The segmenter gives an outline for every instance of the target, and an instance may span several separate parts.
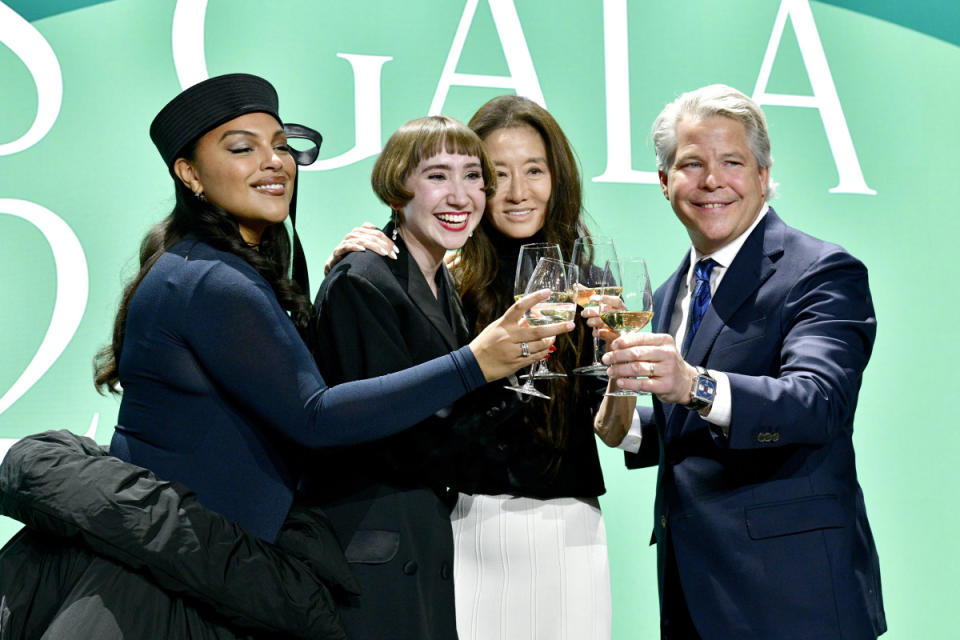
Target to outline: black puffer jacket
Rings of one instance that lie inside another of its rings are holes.
[[[24,439],[12,446],[0,467],[0,513],[27,524],[0,552],[0,640],[79,638],[135,639],[154,638],[345,638],[333,596],[358,589],[323,513],[294,508],[275,544],[266,543],[197,503],[195,495],[181,485],[159,480],[148,471],[110,457],[92,441],[65,431],[51,431]]]

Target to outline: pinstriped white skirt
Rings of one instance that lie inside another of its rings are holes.
[[[611,597],[605,529],[597,499],[567,498],[541,500],[503,495],[496,496],[460,494],[451,517],[454,535],[454,578],[457,625],[460,640],[609,640],[611,635]]]

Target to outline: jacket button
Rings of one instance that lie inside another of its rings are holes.
[[[414,575],[418,569],[418,565],[416,561],[409,561],[403,565],[402,570],[404,574],[409,575]]]
[[[660,523],[662,528],[666,528],[667,524],[667,519],[665,515],[661,515],[660,518]]]
[[[444,580],[449,580],[451,576],[451,570],[450,566],[448,562],[444,561],[441,565],[440,570],[440,577]]]

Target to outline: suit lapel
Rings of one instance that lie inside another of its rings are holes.
[[[457,290],[455,282],[448,268],[444,265],[441,270],[446,289],[446,301],[449,311],[449,317],[451,319],[455,336],[455,349],[468,343],[471,335],[471,330],[464,313],[462,303]]]
[[[705,366],[711,349],[720,332],[747,300],[776,271],[775,260],[782,252],[782,240],[783,224],[771,208],[744,243],[725,274],[705,314],[699,329],[693,339],[685,359],[691,364]]]
[[[459,348],[458,337],[448,321],[441,304],[448,304],[447,300],[435,298],[418,264],[413,260],[403,242],[402,238],[398,237],[396,241],[399,255],[397,260],[386,260],[391,271],[405,290],[413,305],[418,309],[437,332],[451,351]],[[448,278],[445,266],[441,265],[442,277]],[[384,232],[389,234],[392,230],[392,225],[388,225]]]
[[[672,316],[680,286],[684,280],[689,269],[690,251],[688,250],[680,265],[667,281],[659,288],[655,297],[655,320],[654,331],[658,333],[669,333]],[[676,405],[672,404],[664,404],[664,408],[666,424],[670,424],[672,415]]]

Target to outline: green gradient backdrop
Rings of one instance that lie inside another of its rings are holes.
[[[953,638],[958,550],[958,449],[954,403],[960,397],[949,378],[959,354],[956,339],[933,324],[957,311],[949,261],[960,226],[951,204],[958,174],[960,49],[954,27],[960,23],[960,7],[954,2],[913,1],[911,13],[885,3],[787,1],[791,7],[810,7],[865,181],[876,195],[831,193],[839,175],[817,110],[767,105],[780,195],[774,206],[789,223],[844,246],[868,264],[879,322],[877,345],[862,388],[855,435],[860,476],[880,555],[890,639]],[[136,246],[149,225],[166,214],[173,202],[169,179],[147,136],[147,125],[160,106],[180,89],[170,42],[175,0],[7,2],[0,9],[19,12],[56,54],[64,93],[56,120],[44,137],[25,150],[0,156],[0,198],[35,202],[66,222],[78,238],[88,271],[89,294],[78,329],[54,363],[18,400],[0,413],[0,445],[41,429],[65,428],[109,441],[118,403],[95,394],[91,382],[90,356],[107,340],[121,284],[133,272]],[[275,2],[210,0],[205,21],[205,59],[211,75],[242,70],[267,76],[278,86],[285,118],[319,128],[326,138],[322,159],[340,155],[355,144],[352,66],[337,53],[390,56],[380,70],[382,137],[429,109],[467,0],[384,2]],[[646,255],[654,280],[663,281],[687,248],[687,238],[655,185],[595,182],[608,166],[603,1],[481,0],[457,68],[460,73],[509,74],[490,5],[515,7],[544,99],[573,142],[581,162],[592,231],[616,236],[621,251]],[[690,1],[682,3],[628,2],[632,167],[638,171],[655,170],[647,129],[662,105],[684,90],[719,81],[753,91],[781,3],[777,0]],[[614,638],[652,638],[658,635],[655,554],[648,546],[655,472],[626,472],[617,452],[602,451],[608,489],[603,499],[614,585]],[[0,394],[6,393],[34,357],[51,322],[58,282],[51,246],[36,226],[0,207]],[[382,223],[388,215],[367,187],[372,156],[341,168],[301,174],[300,227],[317,286],[324,258],[347,230],[365,220]],[[2,17],[0,28],[0,145],[16,140],[30,128],[41,100],[28,67],[14,52],[14,21]],[[810,96],[812,89],[792,24],[788,20],[766,91]],[[453,86],[442,111],[466,121],[480,103],[506,89]],[[0,543],[12,536],[17,524],[0,518]]]

